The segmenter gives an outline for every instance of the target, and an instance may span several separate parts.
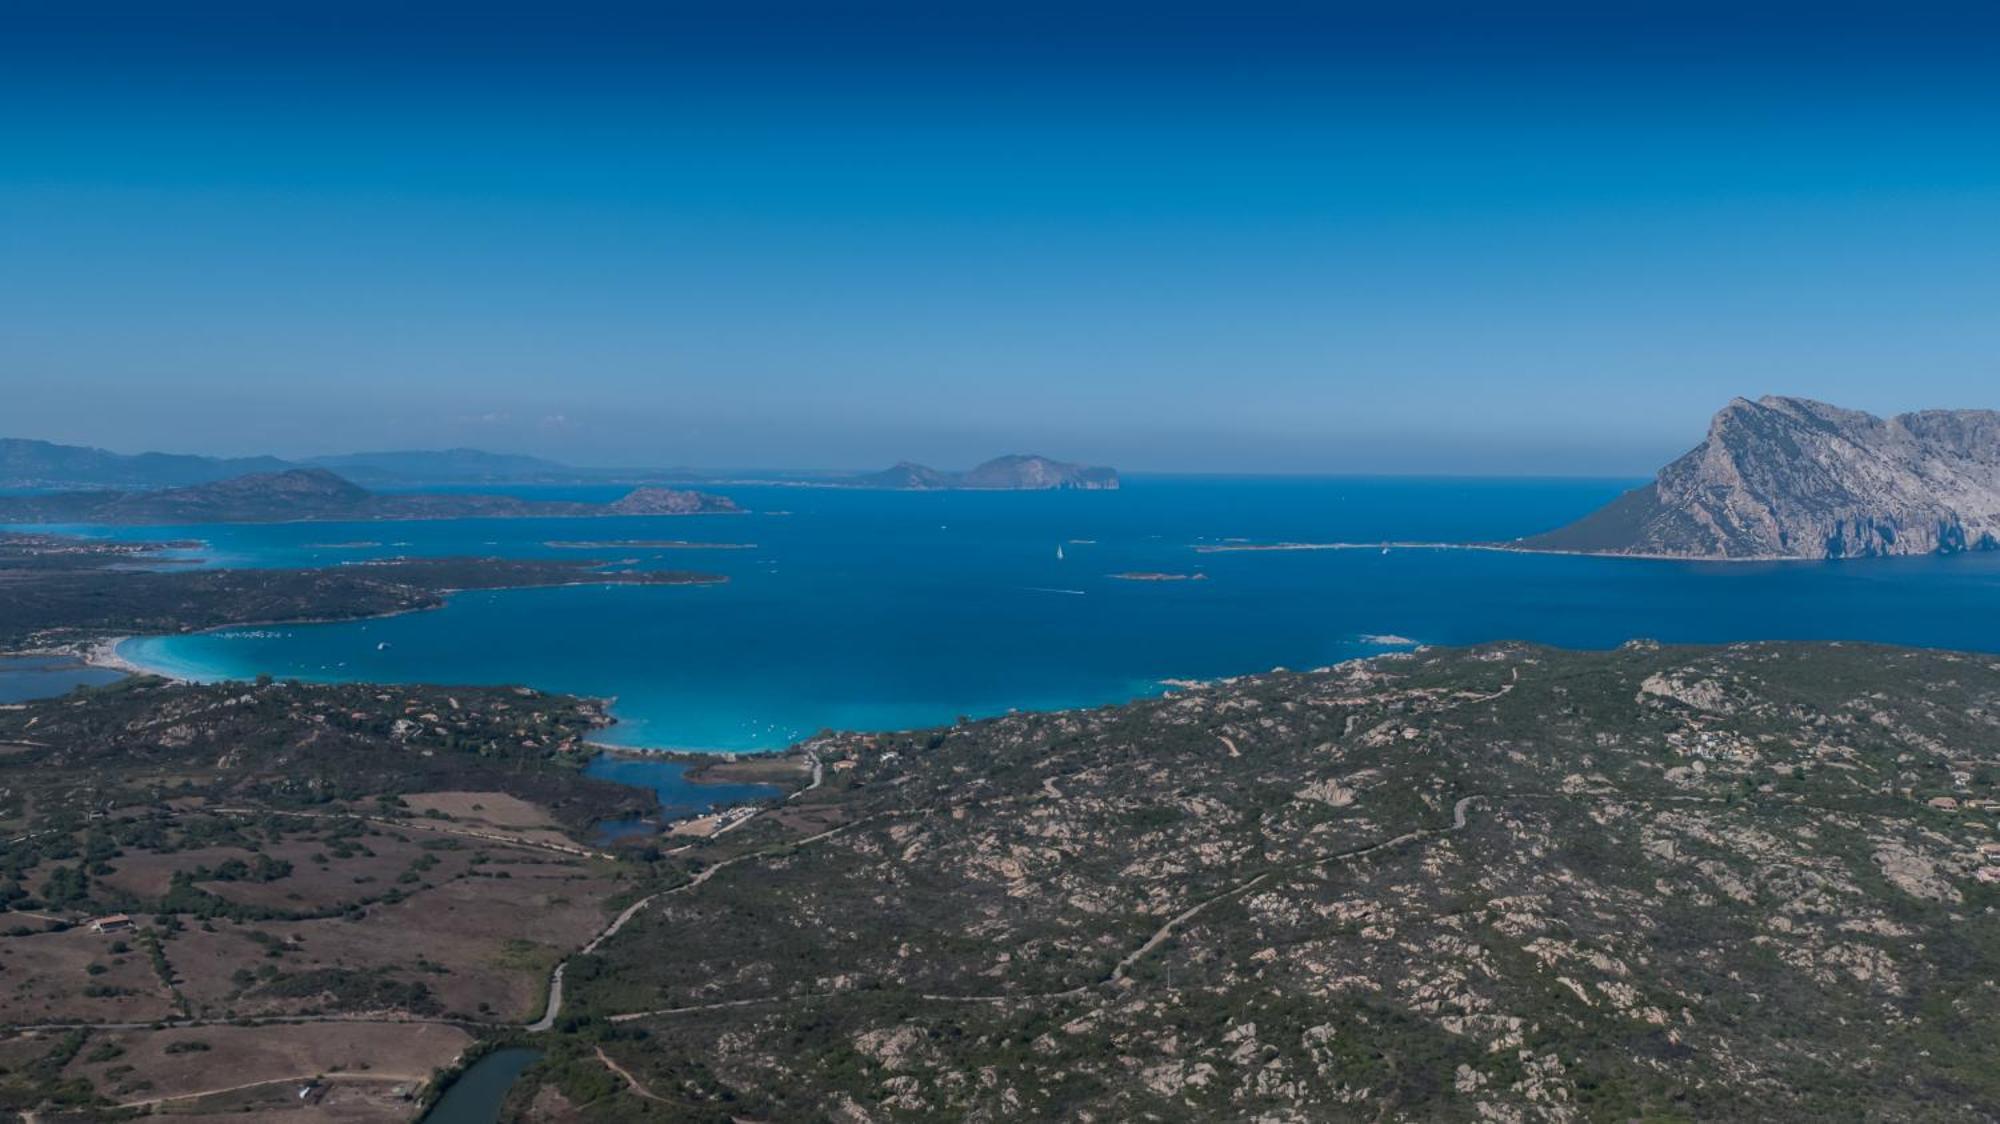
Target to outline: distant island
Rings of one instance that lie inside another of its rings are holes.
[[[143,490],[219,482],[243,476],[313,468],[327,469],[355,483],[371,486],[484,485],[631,483],[690,483],[705,477],[685,468],[582,468],[539,457],[462,448],[351,453],[290,460],[272,456],[220,457],[152,452],[122,454],[96,448],[20,438],[0,438],[0,489],[38,489]]]
[[[324,469],[293,469],[246,475],[208,483],[149,491],[74,491],[0,497],[0,522],[131,524],[395,520],[479,518],[637,516],[736,513],[742,509],[725,496],[644,486],[611,503],[529,500],[503,495],[398,493],[375,493]]]
[[[1704,442],[1660,471],[1656,479],[1569,526],[1507,544],[1524,550],[1701,559],[1824,559],[1952,553],[2000,549],[2000,413],[1986,410],[1932,410],[1883,418],[1802,398],[1767,397],[1754,401],[1738,398],[1715,415]]]
[[[544,542],[544,546],[559,549],[586,549],[590,550],[621,549],[731,550],[757,549],[757,543],[709,542],[682,540],[551,540]]]
[[[228,458],[153,452],[130,454],[23,438],[0,438],[0,489],[47,491],[139,491],[221,483],[247,476],[320,469],[365,487],[573,485],[760,484],[912,490],[1107,490],[1119,487],[1118,474],[1111,468],[1063,462],[1037,455],[1006,454],[959,473],[907,462],[873,473],[765,469],[721,471],[676,467],[579,467],[540,457],[465,448],[348,453],[291,460],[270,456]]]
[[[834,486],[896,490],[1116,490],[1120,485],[1116,469],[1056,461],[1043,456],[1014,454],[994,458],[964,472],[949,472],[906,461],[879,472],[826,479],[823,483]]]

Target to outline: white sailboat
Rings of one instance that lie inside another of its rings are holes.
[[[1056,557],[1058,561],[1063,560],[1065,556],[1062,544],[1059,543],[1056,552]]]

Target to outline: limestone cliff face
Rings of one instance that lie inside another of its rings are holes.
[[[1754,402],[1737,398],[1715,416],[1705,442],[1660,471],[1656,480],[1568,527],[1519,541],[1523,548],[1704,558],[1831,558],[1942,553],[2000,548],[2000,414],[1993,411],[1926,411],[1884,419],[1802,398],[1767,397]]]

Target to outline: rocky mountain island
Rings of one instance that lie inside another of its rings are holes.
[[[0,497],[0,522],[29,523],[169,524],[186,523],[670,515],[740,512],[740,508],[727,496],[643,486],[608,504],[567,501],[528,500],[510,496],[445,493],[377,493],[324,469],[310,468],[246,475],[213,482],[151,491],[83,491]]]
[[[1115,490],[1120,486],[1116,469],[1057,461],[1043,456],[1013,454],[994,458],[964,472],[945,471],[906,461],[879,472],[840,478],[829,482],[840,486],[897,490]]]
[[[1946,553],[2000,548],[2000,413],[1984,410],[1932,410],[1883,418],[1802,398],[1736,399],[1716,415],[1703,443],[1660,471],[1654,483],[1632,491],[1577,523],[1512,544],[1533,550],[1717,559],[1818,559]]]

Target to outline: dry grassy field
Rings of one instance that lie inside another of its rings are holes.
[[[171,1016],[175,1011],[141,944],[133,934],[100,934],[81,928],[0,938],[0,1016],[10,1023],[147,1021]]]
[[[245,1111],[297,1110],[302,1118],[408,1120],[414,1109],[408,1098],[439,1068],[450,1065],[473,1040],[464,1030],[440,1024],[322,1024],[248,1027],[215,1026],[158,1030],[94,1032],[65,1071],[66,1076],[88,1078],[120,1105],[147,1105],[160,1112],[228,1113],[241,1120]],[[319,1078],[333,1085],[321,1103],[300,1105],[299,1088]]]
[[[560,952],[585,943],[610,916],[604,903],[623,883],[594,870],[589,862],[493,845],[478,851],[490,860],[477,866],[477,874],[414,890],[401,902],[371,906],[359,920],[341,916],[315,920],[239,922],[218,919],[175,932],[163,945],[182,992],[197,1014],[216,1017],[378,1009],[395,993],[362,985],[361,975],[422,987],[436,1000],[432,1014],[453,1014],[482,1021],[530,1018],[540,1010],[546,971]],[[349,973],[326,988],[302,988],[301,981],[335,972]],[[429,874],[447,870],[443,862]]]

